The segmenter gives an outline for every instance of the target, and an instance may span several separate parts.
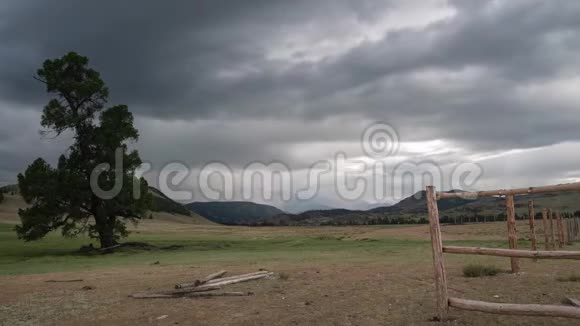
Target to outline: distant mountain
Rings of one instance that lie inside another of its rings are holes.
[[[425,200],[426,192],[424,191],[420,191],[411,196],[407,197],[396,204],[391,206],[383,207],[379,207],[371,209],[370,212],[377,213],[393,213],[397,212],[402,213],[422,213],[426,212],[426,204]],[[471,200],[464,199],[458,198],[451,198],[449,199],[443,199],[438,201],[438,206],[440,210],[444,210],[464,205],[471,202]],[[452,192],[457,192],[459,191],[453,190]]]
[[[153,204],[151,210],[155,212],[164,212],[172,214],[176,214],[180,215],[191,216],[191,211],[185,207],[181,204],[176,202],[168,197],[159,190],[155,188],[150,186],[149,189],[150,192],[153,196]]]
[[[366,211],[342,209],[308,211],[298,214],[281,214],[265,220],[258,224],[265,225],[359,225],[370,224],[425,223],[427,219],[427,213],[424,190],[404,199],[395,205],[375,208]],[[505,199],[497,197],[483,197],[475,199],[448,198],[437,201],[442,222],[456,223],[461,222],[499,220],[505,217]],[[566,192],[559,194],[555,193],[518,196],[515,197],[516,214],[520,217],[527,216],[528,199],[534,200],[536,214],[541,213],[542,208],[551,208],[556,211],[580,214],[580,192]],[[457,189],[449,192],[459,192]]]
[[[229,225],[251,225],[256,224],[263,220],[268,219],[280,214],[284,214],[283,211],[275,207],[251,202],[237,201],[230,202],[195,202],[184,205],[191,211],[217,223]]]
[[[336,208],[331,206],[324,204],[316,200],[292,200],[284,203],[283,207],[283,211],[294,214],[298,214],[309,211],[316,210],[330,210]]]
[[[188,216],[192,216],[191,211],[186,208],[181,204],[174,201],[155,188],[149,186],[149,190],[153,197],[153,205],[150,211],[157,212],[165,213]],[[18,195],[19,193],[18,185],[14,184],[0,187],[0,192],[13,195]]]

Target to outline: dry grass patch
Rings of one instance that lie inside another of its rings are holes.
[[[492,265],[471,264],[466,266],[463,269],[463,275],[466,277],[471,277],[471,278],[475,277],[494,276],[502,272],[502,270]]]
[[[571,275],[566,277],[559,277],[558,276],[557,281],[562,282],[580,282],[580,275],[576,274]]]

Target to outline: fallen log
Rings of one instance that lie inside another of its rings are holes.
[[[236,279],[226,280],[219,280],[216,282],[206,284],[205,286],[220,286],[238,283],[245,282],[262,278],[269,276],[271,276],[275,273],[269,272],[265,274],[254,275]]]
[[[151,293],[136,293],[138,294],[134,294],[130,295],[130,297],[138,299],[158,298],[176,298],[179,296],[169,294]]]
[[[158,293],[150,293],[148,294],[144,293],[137,296],[133,296],[133,298],[142,299],[168,298],[181,298],[185,297],[189,298],[194,297],[211,297],[234,296],[249,296],[254,294],[251,292],[222,292],[218,293],[212,292],[194,292],[192,293],[188,293],[181,295],[162,294]]]
[[[248,296],[253,295],[253,292],[217,292],[219,293],[213,292],[204,292],[200,293],[190,293],[185,295],[185,297],[212,297],[231,296]]]
[[[201,280],[197,280],[194,282],[188,284],[193,284],[193,286],[199,286],[205,284],[210,281],[216,279],[220,278],[225,274],[228,272],[224,270],[221,271],[217,272],[209,275],[205,278]],[[178,289],[183,287],[179,284],[177,284],[176,286],[175,284],[175,289]]]
[[[227,271],[225,270],[221,270],[221,271],[208,275],[205,279],[201,280],[202,284],[206,283],[215,279],[221,278],[221,277],[227,273]]]
[[[212,291],[222,289],[218,286],[210,286],[206,285],[206,286],[187,288],[182,289],[166,290],[161,290],[149,292],[140,293],[132,294],[131,297],[136,298],[148,298],[155,295],[168,296],[182,295],[190,293]]]
[[[81,279],[70,279],[66,280],[47,280],[44,282],[58,283],[75,282],[82,282],[85,280]]]
[[[264,275],[269,273],[271,272],[265,271],[258,271],[260,272],[255,272],[244,274],[236,275],[228,277],[217,279],[212,280],[206,283],[209,284],[213,284],[219,282],[233,280],[259,275]]]
[[[580,307],[580,300],[575,299],[568,297],[566,297],[564,301],[565,303],[576,307]]]
[[[449,306],[455,308],[465,310],[482,312],[495,314],[512,315],[541,316],[575,318],[580,318],[580,308],[566,306],[552,305],[526,304],[519,304],[497,303],[468,300],[456,298],[449,298]]]
[[[235,280],[247,277],[258,275],[264,275],[270,273],[267,271],[259,271],[261,272],[257,272],[251,273],[238,275],[222,278],[210,280],[205,283],[205,284],[209,285],[210,284],[214,284],[218,282],[233,280]],[[194,287],[202,285],[203,284],[198,284],[197,281],[193,283],[184,283],[175,285],[175,289]]]

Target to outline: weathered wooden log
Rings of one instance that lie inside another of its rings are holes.
[[[248,296],[253,295],[253,292],[217,292],[219,293],[213,292],[204,292],[200,293],[190,293],[183,296],[188,297],[212,297],[231,296]]]
[[[545,243],[545,250],[550,250],[550,240],[549,231],[548,214],[548,210],[545,208],[543,208],[542,211],[542,217],[544,233]]]
[[[562,218],[560,212],[556,212],[556,218],[558,233],[557,231],[558,241],[558,248],[563,248],[565,242],[564,235],[564,230]]]
[[[530,234],[531,246],[531,250],[537,250],[537,241],[535,227],[535,218],[534,201],[529,199],[528,204],[528,212],[529,220]]]
[[[555,237],[555,230],[553,221],[554,217],[553,214],[552,209],[548,209],[548,215],[550,223],[550,231],[551,235],[550,244],[551,250],[555,250],[556,248]]]
[[[572,221],[569,217],[565,219],[566,223],[566,228],[567,240],[567,244],[571,245],[573,242],[574,237],[573,234],[573,228]]]
[[[129,296],[129,297],[137,299],[141,299],[158,298],[177,298],[178,296],[170,294],[152,293],[137,293]]]
[[[580,307],[580,300],[575,299],[568,297],[566,297],[564,301],[564,302],[568,304],[576,307]]]
[[[495,314],[510,315],[540,316],[574,318],[580,319],[580,308],[566,306],[554,305],[524,304],[518,304],[496,303],[487,302],[454,298],[449,298],[449,305],[455,308],[465,310],[482,312]]]
[[[233,280],[248,277],[258,275],[262,275],[267,274],[272,272],[266,271],[257,271],[259,272],[254,272],[250,273],[237,275],[224,278],[222,278],[210,281],[210,282],[207,283],[210,284],[218,282]]]
[[[517,245],[518,239],[517,235],[515,214],[514,195],[506,195],[506,201],[507,223],[508,231],[509,249],[517,249]],[[515,274],[520,272],[519,260],[513,257],[510,259],[511,263],[511,272]]]
[[[445,267],[443,253],[443,247],[440,227],[439,216],[435,187],[429,185],[426,189],[426,196],[428,215],[430,226],[430,233],[432,244],[432,252],[434,271],[437,300],[437,317],[440,321],[444,321],[448,319],[449,308],[448,299],[448,291]]]
[[[215,273],[209,275],[201,281],[205,283],[206,283],[212,280],[220,278],[228,272],[226,270],[222,270]]]
[[[496,190],[473,192],[453,192],[449,193],[445,192],[441,192],[437,193],[437,199],[452,198],[472,198],[483,197],[511,195],[533,194],[555,192],[577,191],[580,190],[580,182],[575,183],[545,186],[537,187],[521,188],[517,189],[505,190]]]
[[[249,296],[254,294],[251,292],[217,292],[219,293],[211,292],[194,292],[192,293],[186,293],[179,295],[163,294],[155,293],[141,294],[138,296],[132,296],[133,298],[140,299],[168,298],[181,298],[185,297],[189,298],[196,297],[212,297],[235,296]]]
[[[201,286],[221,286],[239,283],[264,278],[270,276],[271,276],[275,273],[269,272],[265,274],[260,274],[256,275],[248,276],[242,278],[227,280],[220,280],[216,282],[207,284]]]
[[[527,258],[546,259],[563,259],[580,260],[580,251],[537,251],[525,250],[503,249],[491,248],[471,247],[443,246],[443,253],[456,254],[468,254],[481,255],[505,257]]]
[[[167,290],[160,290],[140,293],[132,294],[131,297],[150,297],[150,295],[167,295],[171,296],[187,294],[187,293],[204,292],[222,289],[218,286],[202,285],[204,286],[179,289]]]
[[[244,278],[250,276],[261,275],[270,273],[267,271],[258,271],[260,272],[255,272],[251,273],[238,275],[222,278],[210,280],[211,281],[206,282],[207,285],[212,284],[218,282],[233,280]],[[178,284],[174,287],[177,289],[180,288],[184,288],[195,287],[201,285],[196,282],[192,283],[186,283]]]
[[[65,280],[47,280],[44,282],[55,283],[61,283],[78,282],[82,282],[85,280],[81,279],[67,279]]]
[[[212,280],[217,279],[221,277],[227,273],[227,271],[226,270],[222,270],[215,273],[209,275],[205,278],[201,280],[197,280],[193,283],[191,283],[195,285],[193,286],[198,286],[206,283]],[[180,284],[175,286],[176,289],[181,288]]]

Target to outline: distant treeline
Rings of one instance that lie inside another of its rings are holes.
[[[317,225],[324,226],[343,226],[366,225],[386,225],[409,224],[428,224],[427,218],[423,216],[410,216],[408,217],[381,217],[365,220],[355,219],[331,220],[322,222]],[[470,223],[483,223],[507,221],[507,216],[504,212],[496,215],[465,214],[454,216],[442,215],[440,218],[441,223],[455,225]],[[256,226],[306,226],[311,224],[302,224],[285,220],[274,221],[270,220],[253,223],[235,224],[226,224],[229,225]],[[561,212],[562,218],[580,217],[580,210],[573,213],[569,212]],[[527,214],[516,214],[516,220],[528,220]],[[535,214],[535,220],[542,220],[542,213],[540,212]]]

